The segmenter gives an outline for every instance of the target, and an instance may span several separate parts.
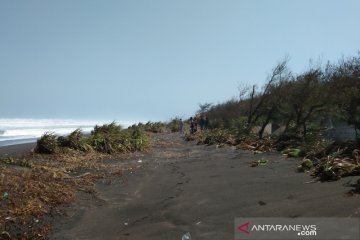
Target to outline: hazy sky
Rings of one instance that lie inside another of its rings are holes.
[[[199,103],[223,101],[237,95],[237,86],[239,82],[262,84],[277,61],[289,54],[291,60],[290,65],[295,72],[303,71],[308,65],[309,59],[335,60],[343,56],[355,55],[360,48],[360,0],[233,0],[176,0],[129,0],[125,1],[117,0],[51,0],[0,0],[0,117],[121,119],[128,120],[166,120],[174,116],[187,117],[196,111]]]

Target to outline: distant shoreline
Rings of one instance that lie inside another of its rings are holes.
[[[5,147],[10,146],[17,145],[21,144],[34,143],[36,142],[38,138],[27,138],[23,139],[19,139],[9,140],[0,141],[0,147]]]

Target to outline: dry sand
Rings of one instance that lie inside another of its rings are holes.
[[[134,154],[129,159],[114,161],[126,167],[132,166],[132,170],[124,172],[122,176],[111,181],[103,180],[96,185],[97,195],[78,193],[76,203],[66,209],[67,215],[56,220],[54,232],[49,239],[129,239],[133,240],[148,239],[180,239],[185,232],[189,231],[194,239],[233,239],[234,217],[336,217],[359,216],[359,195],[348,196],[347,192],[352,189],[347,184],[356,182],[359,177],[348,177],[335,182],[315,182],[308,174],[294,172],[301,159],[285,158],[278,153],[253,154],[247,151],[236,150],[230,147],[216,148],[216,146],[199,146],[192,142],[185,142],[176,134],[160,134],[154,136],[156,140],[152,151],[142,154]],[[22,155],[34,147],[34,143],[0,147],[0,156]],[[265,166],[249,167],[249,161],[266,159],[270,162]]]
[[[36,146],[36,143],[25,143],[23,144],[12,145],[8,146],[0,147],[0,157],[15,157],[27,154]]]
[[[127,172],[120,178],[110,183],[105,181],[97,183],[97,197],[79,193],[77,203],[67,210],[68,216],[60,219],[55,226],[55,231],[50,239],[129,239],[133,240],[148,239],[180,239],[185,232],[189,231],[194,239],[233,239],[234,217],[310,217],[359,216],[359,195],[350,196],[346,194],[351,188],[343,185],[350,181],[354,182],[360,177],[348,177],[336,182],[311,183],[314,179],[304,173],[296,173],[294,170],[301,159],[286,159],[278,153],[269,153],[257,154],[228,147],[218,148],[214,146],[199,146],[194,143],[185,142],[176,134],[155,135],[158,146],[148,153],[134,156],[127,160],[119,161],[119,164],[134,164],[134,170]],[[270,161],[267,165],[251,168],[248,162],[264,158]]]

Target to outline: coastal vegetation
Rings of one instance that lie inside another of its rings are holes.
[[[46,133],[37,141],[37,145],[35,149],[35,153],[45,154],[60,153],[64,153],[69,150],[85,152],[95,152],[112,154],[113,153],[128,152],[141,151],[147,148],[149,143],[148,138],[143,129],[139,127],[134,127],[124,130],[119,125],[114,122],[100,126],[95,126],[89,135],[84,135],[80,129],[77,129],[67,136],[57,136],[52,133]]]
[[[218,104],[203,103],[195,114],[207,116],[210,120],[207,129],[191,134],[186,133],[184,137],[186,141],[195,141],[199,144],[214,145],[221,147],[227,144],[239,149],[248,150],[258,153],[272,151],[279,151],[286,157],[297,157],[303,159],[295,170],[302,172],[308,172],[322,181],[332,181],[348,175],[360,175],[360,53],[354,57],[344,58],[335,63],[329,63],[324,66],[311,64],[307,70],[299,74],[294,74],[288,67],[288,58],[281,61],[275,66],[263,87],[240,85],[239,90],[239,98]],[[0,159],[0,185],[1,189],[0,214],[0,239],[46,239],[51,229],[51,222],[45,220],[46,216],[55,215],[61,213],[59,206],[73,202],[77,192],[94,193],[94,184],[100,179],[111,179],[120,176],[124,170],[133,170],[132,164],[126,167],[117,164],[115,160],[124,159],[129,155],[145,151],[150,147],[150,136],[157,133],[179,132],[180,118],[176,117],[167,122],[156,122],[138,123],[126,129],[114,122],[95,127],[90,133],[83,133],[79,128],[66,136],[59,136],[50,132],[46,133],[38,140],[33,153],[22,157],[7,157]],[[345,122],[354,129],[355,138],[347,141],[336,141],[327,135],[329,122]],[[266,158],[250,163],[250,167],[259,167],[268,164]],[[268,131],[269,123],[277,127]],[[114,160],[105,164],[103,160]]]
[[[146,132],[153,133],[157,133],[174,132],[178,132],[179,130],[180,117],[176,117],[167,122],[153,122],[149,121],[146,123],[145,124],[140,122],[140,123],[130,126],[129,129],[137,128],[142,130]]]
[[[126,158],[128,154],[136,154],[136,152],[144,151],[149,148],[149,138],[147,133],[139,127],[134,127],[127,129],[122,129],[120,125],[112,123],[94,127],[90,134],[84,134],[79,128],[66,136],[58,136],[53,133],[46,133],[38,140],[33,153],[18,157],[7,157],[0,159],[0,187],[1,191],[0,202],[0,239],[46,239],[52,228],[51,221],[47,220],[47,216],[62,214],[60,207],[73,202],[77,192],[94,193],[94,183],[100,179],[108,181],[121,175],[124,170],[132,170],[132,166],[123,167],[115,161],[106,164],[102,163],[104,159],[112,159],[117,160]]]
[[[274,67],[263,87],[239,85],[239,98],[229,100],[223,103],[213,105],[208,103],[200,105],[197,114],[206,115],[210,120],[209,130],[192,136],[186,135],[184,140],[195,140],[200,144],[215,144],[226,143],[256,152],[260,151],[277,150],[289,157],[304,157],[304,162],[299,166],[298,171],[312,170],[312,174],[323,180],[335,180],[342,176],[359,174],[359,158],[356,149],[360,149],[360,52],[355,56],[341,59],[335,63],[328,63],[324,66],[310,62],[309,66],[304,72],[297,74],[293,73],[289,67],[289,59],[285,58]],[[346,123],[354,129],[354,139],[343,141],[334,140],[327,132],[331,128],[333,123]],[[269,132],[266,128],[271,125],[278,129]]]

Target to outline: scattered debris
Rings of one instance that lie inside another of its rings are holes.
[[[360,179],[359,179],[355,182],[357,183],[351,184],[347,184],[350,186],[354,188],[352,189],[347,193],[351,195],[355,194],[359,194],[360,192]]]
[[[306,159],[306,157],[298,167],[297,166],[297,171],[300,172],[308,171],[313,167],[313,163],[310,159]]]
[[[282,151],[282,154],[288,157],[300,157],[304,155],[304,152],[299,148],[289,148],[287,149]]]
[[[4,200],[8,198],[9,197],[9,193],[8,192],[4,192],[2,197],[3,199]]]
[[[260,153],[273,151],[273,142],[271,138],[267,138],[261,139],[253,137],[244,137],[240,139],[240,144],[237,145],[237,148],[244,150],[249,150],[254,152],[254,154],[258,154]]]
[[[338,157],[328,156],[319,160],[315,167],[313,175],[319,178],[324,181],[328,181],[337,180],[345,176],[356,175],[360,175],[360,150],[355,149],[352,153],[352,158],[348,157],[344,157],[342,158]]]
[[[10,240],[11,239],[11,235],[6,231],[2,231],[0,236],[2,240],[3,239],[5,240],[8,239]]]
[[[224,144],[216,144],[216,148],[221,148],[225,146]]]
[[[70,151],[69,153],[41,154],[32,153],[25,158],[32,164],[28,166],[13,163],[20,163],[23,159],[12,158],[11,161],[0,160],[1,173],[0,174],[0,232],[7,231],[0,236],[0,239],[45,239],[48,234],[52,229],[51,224],[46,224],[43,220],[46,215],[53,214],[55,215],[60,214],[59,207],[63,205],[70,204],[74,199],[75,193],[77,190],[92,194],[94,193],[94,183],[99,179],[107,176],[111,177],[113,172],[117,172],[122,171],[123,167],[115,164],[103,164],[102,159],[117,158],[117,156],[92,152],[86,153]],[[8,234],[10,238],[6,237]]]
[[[305,182],[305,184],[316,183],[318,183],[318,180],[311,180],[313,181],[309,181]]]
[[[186,233],[182,236],[181,240],[191,240],[191,234],[188,232]]]
[[[260,160],[254,161],[250,163],[250,166],[253,167],[262,166],[267,165],[268,161],[269,160],[261,159]]]

